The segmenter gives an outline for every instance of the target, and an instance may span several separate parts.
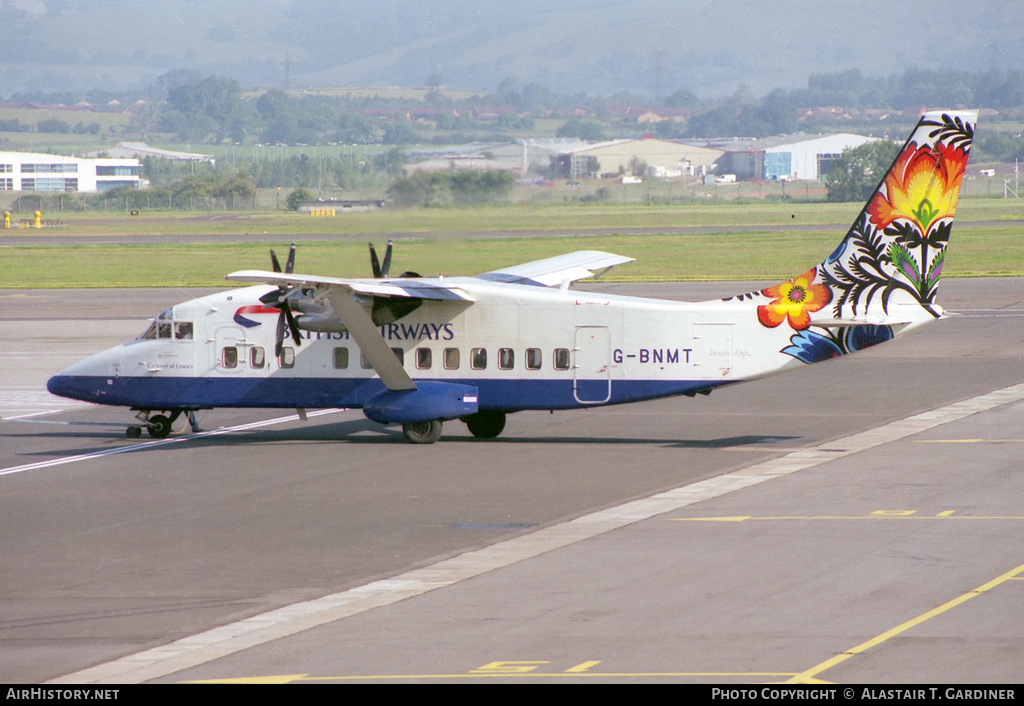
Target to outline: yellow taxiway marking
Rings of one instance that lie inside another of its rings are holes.
[[[202,684],[207,683],[230,684],[285,684],[303,680],[309,676],[306,674],[297,674],[295,675],[277,675],[250,677],[233,678],[184,682],[185,683]]]
[[[925,440],[916,440],[916,443],[1019,443],[1024,442],[1024,439],[982,439],[947,439]]]
[[[746,516],[704,517],[682,518],[667,518],[672,522],[723,522],[768,521],[854,520],[994,520],[1024,520],[1024,516],[977,516],[953,515],[955,511],[947,510],[934,515],[919,515],[912,511],[877,511],[869,515],[856,516],[766,516],[762,517]]]
[[[818,675],[856,655],[865,652],[906,631],[956,607],[977,596],[987,592],[1007,581],[1017,578],[1019,574],[1024,573],[1024,564],[972,590],[931,610],[901,624],[873,638],[835,656],[791,678],[788,683],[807,683],[815,679]]]
[[[376,674],[337,676],[286,675],[278,676],[263,676],[191,681],[180,683],[203,684],[286,683],[344,681],[426,680],[439,679],[449,680],[462,679],[521,678],[563,678],[567,676],[606,678],[663,678],[667,677],[712,678],[792,678],[797,674],[793,672],[599,672],[567,672],[558,672],[470,673],[430,674]]]
[[[546,660],[529,661],[493,661],[464,673],[420,674],[372,674],[337,676],[312,676],[308,674],[260,676],[194,681],[184,683],[243,683],[280,684],[298,682],[382,680],[405,680],[502,678],[515,677],[548,678],[574,676],[607,678],[612,677],[627,678],[634,677],[685,677],[734,678],[744,677],[761,679],[794,677],[795,672],[674,672],[656,673],[634,672],[591,672],[592,668],[603,662],[598,660],[585,661],[561,672],[539,672],[534,670],[550,666],[551,662]]]
[[[567,673],[580,674],[587,672],[593,667],[601,663],[598,661],[587,661],[566,670]]]

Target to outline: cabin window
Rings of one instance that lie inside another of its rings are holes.
[[[231,369],[236,368],[238,364],[238,352],[237,348],[233,346],[223,348],[222,353],[222,364],[224,368]]]
[[[526,350],[526,368],[529,370],[540,370],[542,366],[542,351],[538,348],[530,348]]]
[[[570,353],[569,349],[564,348],[560,348],[554,350],[554,368],[557,370],[570,370]]]
[[[510,348],[499,348],[498,367],[502,370],[510,370],[514,369],[515,361],[514,349]]]
[[[294,368],[295,362],[295,351],[293,347],[283,347],[279,359],[279,364],[281,368]]]
[[[416,349],[416,368],[422,370],[430,369],[432,364],[432,351],[430,348],[422,347]]]
[[[471,351],[471,368],[475,370],[482,370],[487,368],[487,350],[484,348],[473,348]]]
[[[265,349],[259,346],[255,346],[250,349],[250,354],[249,358],[250,362],[250,366],[254,369],[262,369],[265,365]]]
[[[460,366],[460,350],[457,348],[445,348],[443,355],[443,365],[446,370],[457,370]]]
[[[191,340],[193,337],[193,322],[176,322],[174,325],[175,339],[180,340]]]
[[[157,326],[158,332],[158,338],[163,339],[170,339],[172,336],[172,324],[169,322],[158,322]]]
[[[363,369],[373,369],[374,366],[364,353],[361,352],[360,357],[360,364]],[[404,365],[404,350],[400,348],[391,348],[391,350],[398,360],[400,364]]]
[[[337,347],[333,349],[333,365],[335,369],[347,369],[349,365],[349,349],[344,347]]]

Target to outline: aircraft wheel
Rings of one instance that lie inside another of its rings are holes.
[[[440,439],[442,432],[442,422],[438,420],[413,423],[403,425],[403,434],[407,441],[416,444],[432,444]]]
[[[142,432],[141,426],[136,425],[132,425],[127,427],[126,432],[126,437],[134,439],[140,437]]]
[[[172,427],[172,423],[166,416],[160,415],[156,415],[148,419],[148,432],[151,437],[157,439],[162,439],[167,437],[171,433]]]
[[[487,410],[478,412],[463,418],[463,419],[472,435],[477,438],[486,439],[497,438],[505,427],[506,421],[506,414],[502,411]]]

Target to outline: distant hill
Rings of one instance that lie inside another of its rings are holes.
[[[810,74],[858,68],[866,75],[885,76],[911,68],[1024,69],[1024,16],[1017,3],[1000,0],[934,0],[902,3],[874,0],[838,4],[809,0],[782,0],[769,4],[756,0],[521,0],[514,2],[487,0],[161,0],[0,0],[0,99],[16,92],[145,87],[169,71],[186,68],[237,79],[246,87],[285,87],[381,85],[422,86],[438,78],[443,85],[486,93],[510,77],[519,88],[534,82],[559,93],[666,95],[681,87],[704,97],[731,94],[742,84],[759,96],[773,89],[802,87]]]

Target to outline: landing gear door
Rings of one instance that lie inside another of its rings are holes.
[[[611,397],[611,349],[609,328],[604,326],[578,326],[575,331],[574,350],[574,394],[577,401],[582,403],[595,404],[607,402]]]

